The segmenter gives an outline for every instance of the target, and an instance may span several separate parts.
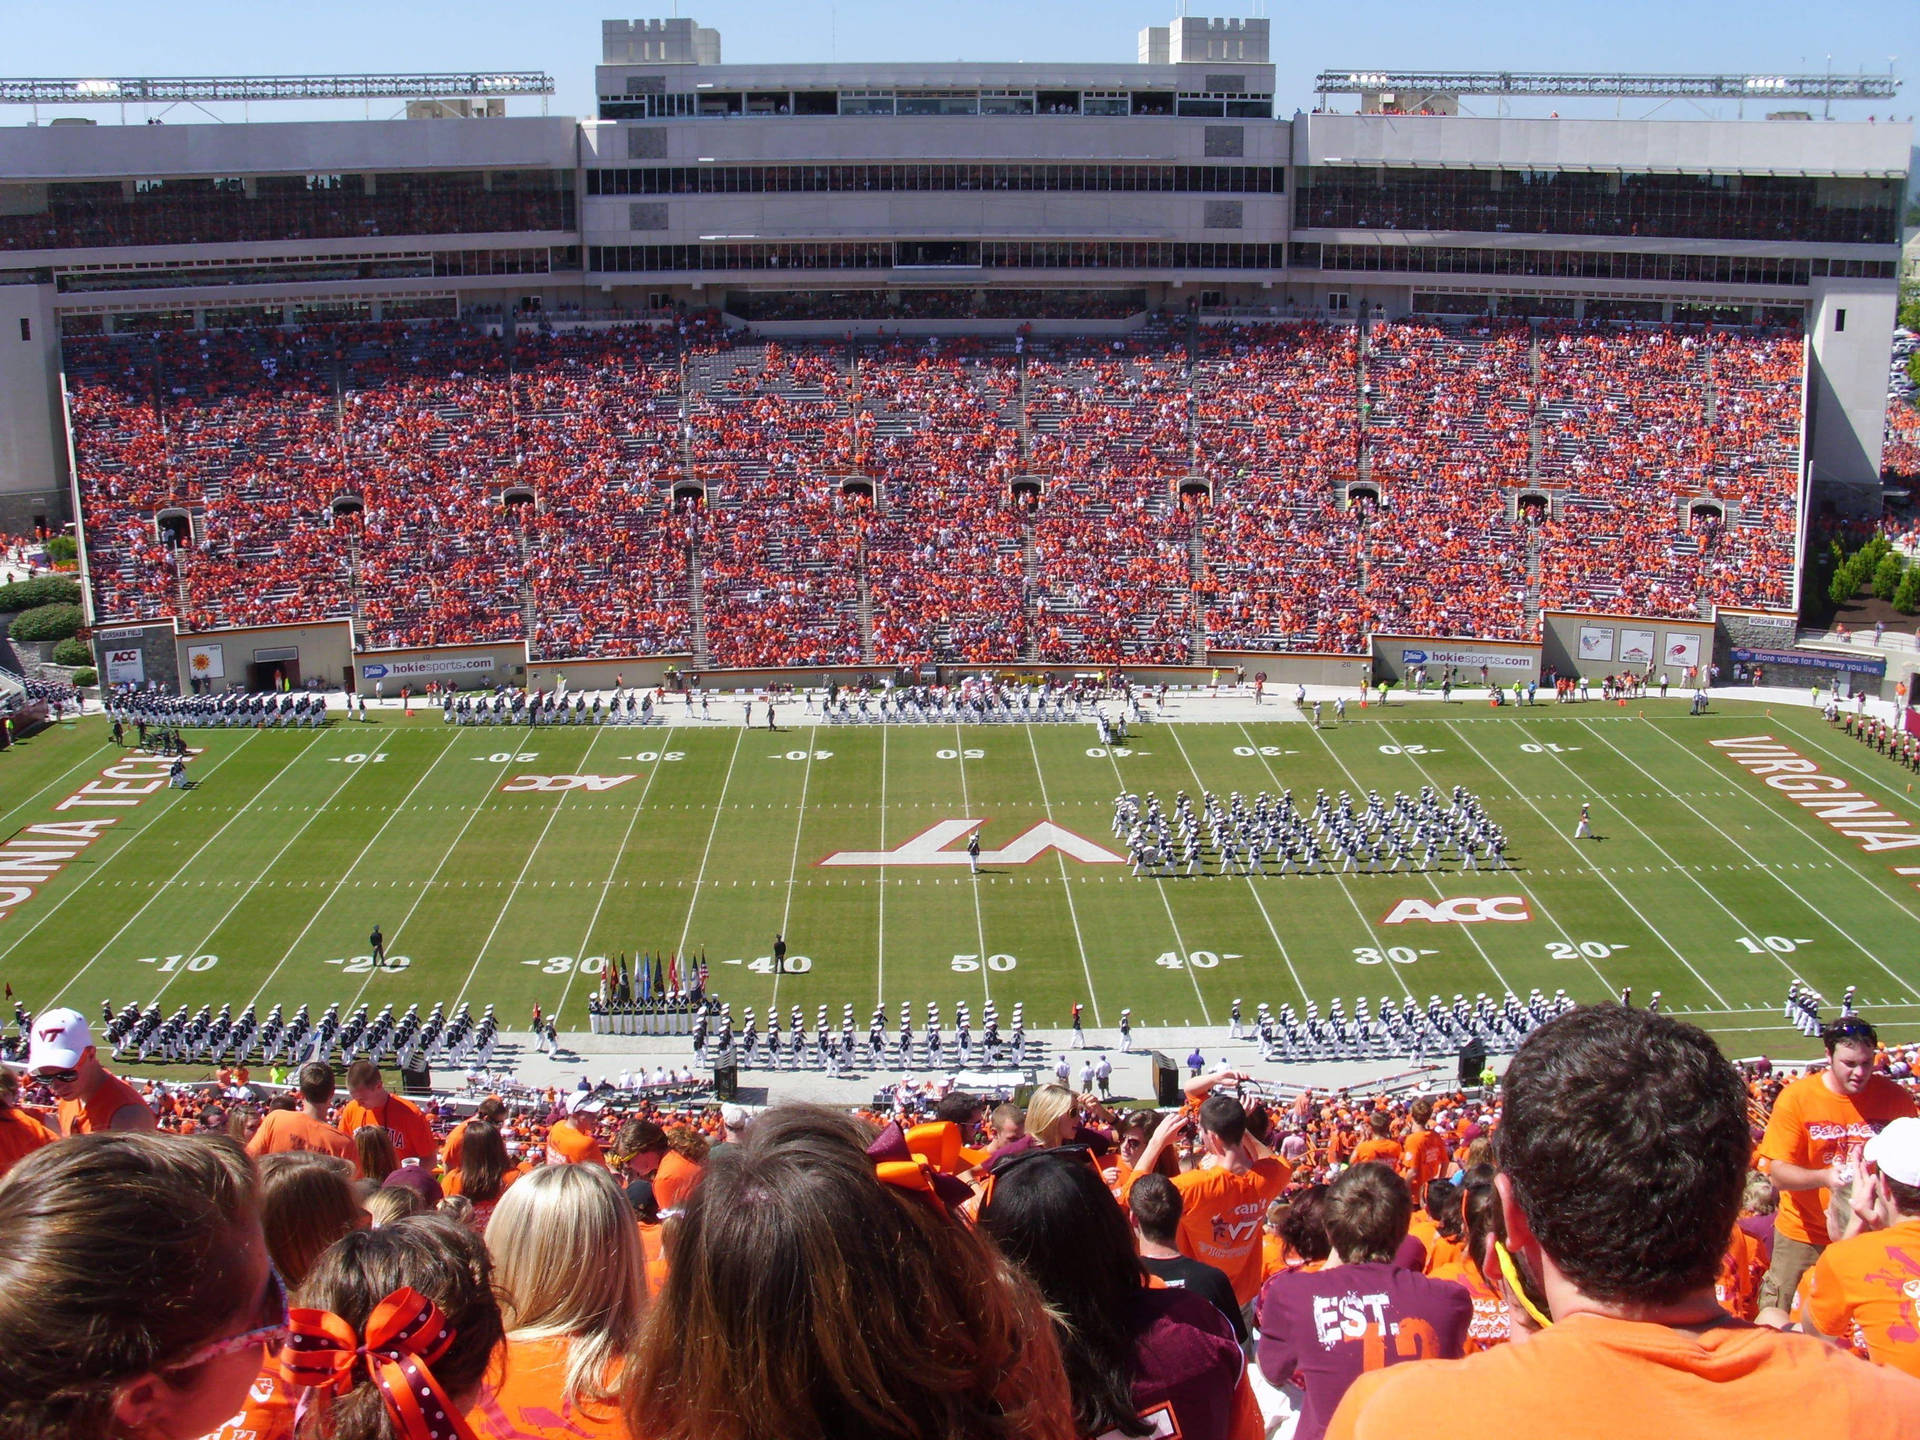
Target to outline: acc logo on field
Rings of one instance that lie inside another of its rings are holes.
[[[1434,923],[1476,923],[1487,920],[1512,922],[1532,919],[1525,898],[1517,896],[1499,896],[1484,899],[1475,897],[1454,897],[1436,901],[1410,898],[1401,901],[1379,922],[1384,925],[1395,925],[1415,921]]]
[[[547,792],[562,792],[577,789],[596,791],[609,790],[634,778],[631,774],[610,776],[596,775],[518,775],[502,786],[501,791],[508,793]]]

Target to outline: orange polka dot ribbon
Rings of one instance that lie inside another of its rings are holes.
[[[456,1333],[434,1303],[411,1288],[401,1287],[390,1294],[372,1311],[363,1340],[350,1323],[331,1311],[297,1308],[289,1311],[289,1336],[281,1356],[291,1382],[329,1396],[345,1395],[364,1373],[380,1389],[385,1407],[399,1432],[409,1440],[473,1440],[472,1431],[428,1368],[452,1345]]]

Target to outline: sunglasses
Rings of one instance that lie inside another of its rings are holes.
[[[276,1348],[286,1339],[288,1331],[289,1299],[284,1280],[270,1264],[268,1282],[261,1312],[264,1323],[232,1336],[210,1342],[181,1359],[162,1368],[167,1372],[185,1370],[252,1348]]]
[[[74,1082],[80,1077],[77,1069],[68,1068],[66,1069],[53,1069],[31,1072],[31,1078],[42,1083],[53,1084],[69,1084]]]

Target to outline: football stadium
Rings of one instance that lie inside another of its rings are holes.
[[[721,31],[685,17],[605,21],[590,116],[552,115],[543,71],[1,81],[0,215],[0,1233],[0,1432],[179,1438],[1231,1436],[1398,1436],[1474,1396],[1553,1434],[1614,1434],[1622,1395],[1709,1434],[1740,1433],[1821,1386],[1833,1434],[1920,1434],[1920,1240],[1920,694],[1920,356],[1913,129],[1895,75],[1328,69],[1287,95],[1270,20],[1182,11],[1124,61],[724,61]],[[80,1275],[63,1245],[82,1232],[110,1273]]]

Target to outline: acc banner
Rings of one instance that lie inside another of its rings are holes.
[[[224,678],[223,645],[218,643],[190,645],[187,652],[189,673],[192,678],[211,680]]]
[[[109,686],[124,684],[143,684],[145,680],[143,653],[139,647],[110,649],[105,652],[106,668],[106,681]]]

